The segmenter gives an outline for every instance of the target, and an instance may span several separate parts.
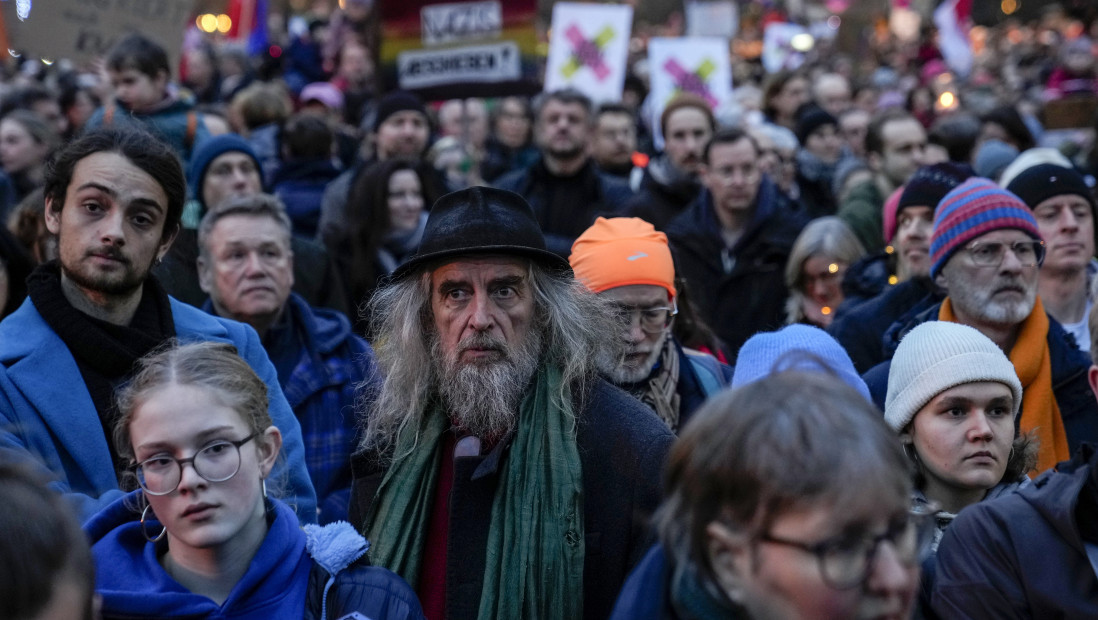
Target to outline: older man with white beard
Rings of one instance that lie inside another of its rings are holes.
[[[982,178],[971,178],[950,191],[937,206],[931,240],[931,278],[948,293],[943,303],[894,324],[885,337],[893,351],[902,336],[917,324],[930,320],[952,321],[972,326],[996,343],[1009,356],[1024,387],[1020,432],[1035,432],[1040,442],[1038,470],[1046,469],[1069,458],[1083,441],[1098,441],[1098,409],[1087,376],[1089,361],[1068,337],[1061,325],[1047,314],[1037,293],[1038,270],[1046,251],[1033,213],[1017,196]],[[889,361],[870,370],[864,377],[879,405],[884,401]]]
[[[658,503],[659,470],[673,436],[648,408],[598,377],[598,354],[614,324],[606,304],[574,281],[568,262],[549,251],[530,206],[516,193],[475,186],[440,198],[432,208],[419,250],[370,300],[375,350],[385,381],[366,419],[362,449],[351,459],[355,476],[350,519],[370,537],[372,563],[392,569],[414,586],[429,618],[606,618],[628,571],[646,549],[646,518]]]
[[[653,225],[639,218],[600,218],[574,242],[569,260],[577,279],[595,293],[612,303],[621,322],[618,328],[620,352],[602,360],[601,369],[604,376],[651,407],[672,431],[682,428],[696,409],[712,394],[726,387],[731,380],[732,370],[708,354],[684,348],[672,333],[673,321],[677,313],[674,265],[665,233],[656,231]]]

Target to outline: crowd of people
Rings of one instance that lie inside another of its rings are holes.
[[[94,70],[22,69],[0,86],[0,435],[0,528],[0,618],[134,618],[830,618],[1089,617],[1098,615],[1098,230],[1098,15],[1049,10],[1039,23],[1005,22],[974,37],[975,64],[966,76],[951,70],[929,29],[913,42],[876,32],[854,58],[821,39],[799,68],[766,73],[757,59],[733,52],[734,100],[716,108],[695,92],[653,102],[635,57],[620,101],[596,103],[578,89],[432,102],[380,82],[374,2],[347,0],[343,8],[280,33],[283,56],[255,59],[222,41],[188,37],[179,71],[162,45],[138,33],[120,38]]]

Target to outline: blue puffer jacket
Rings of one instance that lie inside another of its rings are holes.
[[[206,597],[190,592],[169,576],[158,560],[167,549],[167,538],[157,543],[148,542],[140,529],[140,491],[122,497],[94,517],[83,526],[91,541],[104,620],[147,618],[228,619],[247,620],[340,618],[355,611],[373,620],[401,620],[423,618],[415,593],[403,580],[387,570],[364,563],[368,544],[347,522],[302,529],[290,508],[276,499],[268,502],[268,532],[244,576],[237,582],[226,601],[220,605]],[[146,525],[152,531],[159,531],[160,524],[151,520]]]
[[[1047,341],[1049,350],[1053,391],[1064,425],[1070,450],[1073,455],[1083,442],[1098,442],[1098,403],[1088,381],[1087,372],[1091,363],[1087,355],[1078,349],[1059,323],[1050,316]],[[940,302],[904,321],[898,321],[886,332],[884,344],[888,360],[879,364],[863,375],[875,403],[883,411],[887,392],[888,374],[892,356],[902,337],[917,325],[927,321],[937,320]],[[1016,416],[1016,425],[1020,422],[1021,416]]]

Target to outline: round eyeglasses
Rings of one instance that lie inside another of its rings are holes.
[[[615,304],[615,315],[620,323],[629,329],[639,317],[639,323],[642,331],[651,334],[658,334],[665,330],[671,323],[677,312],[677,303],[669,307],[652,307],[644,308],[622,304]]]
[[[1027,267],[1039,266],[1043,261],[1045,254],[1045,242],[1036,240],[1007,243],[992,241],[975,241],[965,248],[975,265],[986,267],[998,267],[1002,262],[1008,247],[1022,266]]]
[[[918,507],[902,518],[893,522],[884,533],[876,536],[843,536],[813,544],[776,537],[769,534],[760,535],[759,539],[765,542],[798,548],[816,556],[823,581],[832,588],[842,590],[856,587],[864,583],[871,570],[881,543],[887,541],[892,545],[899,561],[909,566],[922,561],[928,554],[935,530],[934,508]]]
[[[152,495],[159,496],[168,494],[176,490],[181,480],[183,464],[190,463],[198,475],[209,482],[221,482],[231,479],[239,471],[241,463],[240,447],[258,436],[258,431],[239,441],[219,440],[204,447],[190,458],[179,459],[166,455],[158,455],[142,461],[135,468],[139,484],[144,491]]]

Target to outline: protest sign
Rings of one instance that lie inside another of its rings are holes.
[[[805,28],[799,24],[778,22],[768,25],[764,33],[762,60],[763,67],[767,73],[774,73],[784,69],[794,70],[800,67],[805,59],[803,51],[812,47],[812,37]],[[801,41],[806,41],[808,45],[803,45]]]
[[[568,87],[578,89],[596,102],[620,100],[624,83],[633,12],[630,6],[598,5],[570,3],[557,3],[554,7],[544,90],[548,92]]]
[[[537,41],[534,25],[537,0],[480,0],[440,2],[436,0],[405,0],[378,3],[383,33],[380,55],[381,68],[386,90],[400,89],[414,91],[426,100],[531,94],[540,90],[536,53]]]
[[[685,3],[686,35],[692,37],[699,37],[710,36],[732,38],[739,32],[739,6],[730,0],[689,0]]]
[[[665,106],[675,96],[684,92],[692,93],[705,99],[713,110],[732,101],[732,78],[729,54],[729,45],[727,39],[710,37],[686,37],[682,38],[654,38],[649,41],[648,53],[651,84],[650,98],[654,132],[656,136],[657,145],[662,145],[662,137],[659,133],[659,119]]]
[[[52,0],[33,2],[0,1],[0,16],[9,47],[30,56],[51,61],[67,58],[79,63],[91,60],[106,53],[118,39],[130,32],[138,32],[162,45],[169,55],[169,66],[178,67],[184,31],[190,19],[193,0]]]

